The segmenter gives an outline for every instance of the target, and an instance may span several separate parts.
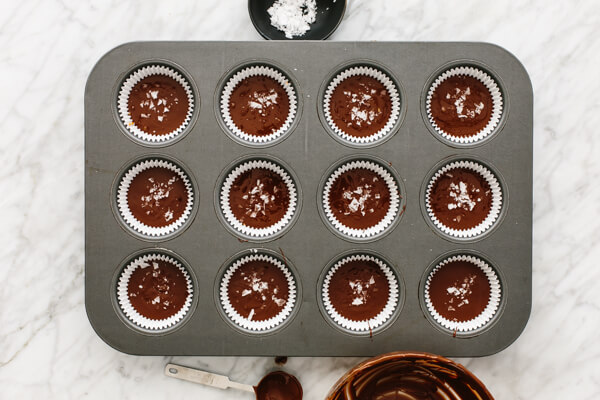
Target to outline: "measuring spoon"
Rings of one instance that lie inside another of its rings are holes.
[[[254,393],[257,400],[301,400],[303,395],[303,390],[298,380],[294,376],[281,371],[275,371],[270,373],[263,377],[257,386],[253,386],[232,381],[226,376],[216,374],[192,368],[169,363],[165,368],[165,375],[171,377],[221,389],[231,388]]]

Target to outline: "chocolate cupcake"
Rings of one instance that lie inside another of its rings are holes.
[[[344,257],[331,266],[326,273],[320,290],[325,311],[335,324],[345,329],[359,333],[370,333],[390,320],[399,303],[399,294],[398,282],[391,268],[380,258],[367,254],[355,254]]]
[[[325,182],[322,194],[322,207],[328,222],[339,232],[346,236],[353,238],[368,238],[379,234],[389,227],[399,214],[400,195],[399,185],[388,169],[373,161],[365,160],[348,161],[335,169]]]
[[[120,274],[117,286],[117,297],[119,305],[127,319],[137,326],[148,330],[159,330],[169,328],[182,320],[190,308],[193,296],[193,285],[188,271],[178,260],[165,254],[149,253],[138,257],[128,263]]]
[[[161,159],[151,159],[139,162],[128,169],[120,180],[117,195],[117,204],[119,212],[124,222],[133,230],[148,237],[160,237],[171,233],[180,228],[190,217],[194,201],[194,195],[191,182],[186,173],[177,165],[169,161]]]
[[[268,331],[280,326],[290,315],[297,301],[297,292],[295,279],[291,271],[282,261],[275,257],[261,252],[257,252],[241,257],[226,268],[219,285],[219,297],[221,306],[228,319],[236,326],[257,333]]]
[[[427,93],[426,108],[428,119],[435,131],[447,140],[457,143],[466,144],[474,143],[483,139],[492,133],[498,125],[503,111],[503,101],[502,94],[495,80],[486,73],[478,68],[467,66],[460,66],[448,70],[441,74],[432,84]]]
[[[366,66],[356,66],[348,68],[334,77],[325,91],[323,101],[323,112],[328,125],[343,140],[353,144],[361,144],[372,143],[382,139],[391,133],[400,115],[400,97],[398,89],[390,77],[383,72],[375,68]]]
[[[190,123],[194,108],[194,97],[189,83],[183,75],[172,68],[161,65],[149,65],[136,70],[124,81],[119,92],[118,103],[118,113],[126,129],[137,138],[150,143],[158,143],[170,140],[181,134]]]
[[[458,238],[472,238],[480,235],[489,229],[498,219],[503,203],[502,189],[496,177],[488,168],[474,161],[463,160],[449,163],[437,171],[430,180],[425,193],[425,204],[428,215],[435,226],[448,235]]]
[[[266,144],[276,140],[289,131],[296,115],[298,106],[295,88],[289,79],[277,69],[270,67],[257,65],[242,69],[229,78],[222,91],[220,98],[221,115],[226,126],[233,135],[245,142],[257,144]]]
[[[297,209],[297,190],[296,185],[290,174],[279,165],[272,161],[261,159],[254,159],[242,163],[229,172],[225,178],[220,190],[220,208],[227,223],[237,232],[255,238],[264,238],[271,237],[285,228],[291,221]]]
[[[469,332],[480,328],[489,322],[498,310],[502,294],[500,282],[494,269],[483,260],[475,256],[462,254],[446,258],[434,267],[427,277],[424,290],[424,298],[427,309],[435,321],[448,330],[455,332]]]

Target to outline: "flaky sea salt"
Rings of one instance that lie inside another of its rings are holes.
[[[476,201],[473,200],[469,194],[469,191],[466,183],[461,181],[457,186],[454,182],[450,184],[450,189],[449,196],[453,198],[457,203],[448,203],[448,209],[451,210],[457,208],[462,208],[471,212],[476,205]],[[477,200],[480,201],[480,199]]]
[[[368,290],[371,286],[375,284],[374,276],[371,276],[369,281],[365,282],[360,280],[350,281],[348,283],[353,292],[355,296],[351,304],[356,306],[366,304],[368,297]]]
[[[295,36],[303,36],[310,28],[310,24],[314,23],[316,19],[316,0],[278,0],[267,10],[270,16],[271,25],[283,32],[287,38],[291,39]]]

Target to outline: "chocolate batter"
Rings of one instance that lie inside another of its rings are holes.
[[[275,357],[275,360],[274,360],[277,365],[282,366],[286,364],[288,360],[288,357],[286,356],[279,356]]]
[[[282,371],[276,371],[270,373],[264,377],[255,388],[256,398],[258,400],[301,400],[303,396],[303,390],[298,380],[293,376]]]
[[[185,121],[189,106],[188,97],[184,88],[180,83],[170,77],[162,75],[154,75],[145,78],[140,81],[132,88],[128,102],[128,111],[134,125],[146,133],[159,136],[168,134],[180,127]]]
[[[188,293],[187,283],[183,272],[175,265],[169,262],[161,260],[152,260],[134,270],[128,283],[128,297],[134,309],[143,316],[150,319],[157,320],[165,319],[174,315],[182,308],[185,303]]]
[[[255,260],[244,263],[235,271],[231,277],[228,287],[228,292],[229,300],[234,309],[243,317],[255,321],[262,321],[267,320],[279,314],[286,304],[289,296],[289,291],[287,278],[280,268],[269,262]]]
[[[241,130],[249,135],[260,136],[266,136],[272,134],[281,128],[288,116],[290,109],[288,96],[281,84],[274,79],[269,77],[259,75],[249,77],[243,80],[236,86],[231,95],[229,101],[229,111],[234,124]]]
[[[481,314],[484,310],[489,302],[490,296],[490,286],[488,278],[481,268],[471,262],[465,261],[453,261],[443,266],[431,277],[429,291],[430,298],[433,306],[437,312],[445,318],[451,321],[463,322],[471,320]]]
[[[334,123],[341,130],[351,136],[358,137],[366,137],[375,134],[385,126],[391,116],[391,98],[384,85],[376,79],[368,76],[356,75],[343,80],[333,91],[330,102],[330,112]]]
[[[436,124],[445,132],[458,137],[468,137],[476,135],[488,124],[491,118],[493,107],[492,95],[486,86],[476,78],[464,75],[457,75],[449,78],[442,82],[435,90],[431,99],[431,115]]]
[[[357,168],[348,171],[339,176],[335,181],[331,187],[329,195],[329,205],[334,215],[342,224],[351,228],[360,229],[365,229],[374,226],[382,220],[388,212],[390,204],[390,193],[387,185],[380,175],[367,169],[361,168]]]
[[[453,229],[469,229],[475,227],[485,220],[491,210],[492,202],[492,191],[486,179],[477,172],[466,168],[456,168],[448,171],[438,178],[434,184],[429,195],[429,201],[434,214],[441,223]]]
[[[347,385],[345,389],[346,393],[351,393],[353,397],[338,395],[333,399],[337,400],[467,400],[488,399],[492,397],[481,397],[475,394],[472,381],[466,376],[447,369],[434,362],[418,360],[398,360],[372,369],[362,376],[354,380],[354,384]]]
[[[287,185],[279,174],[268,169],[260,168],[256,168],[245,172],[238,176],[233,183],[229,193],[230,208],[235,217],[243,224],[255,228],[263,228],[271,226],[281,220],[288,210],[290,199]]]
[[[182,215],[187,205],[188,195],[184,182],[178,174],[166,168],[158,167],[152,167],[141,172],[133,178],[127,194],[127,198],[130,211],[136,219],[146,225],[153,227],[162,227],[170,225],[179,219]]]
[[[384,308],[388,300],[389,294],[389,285],[386,276],[378,265],[372,261],[357,260],[348,262],[341,266],[333,275],[330,281],[328,293],[331,302],[336,311],[345,318],[355,321],[362,321],[371,319],[380,313]]]

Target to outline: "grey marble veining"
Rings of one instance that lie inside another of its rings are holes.
[[[274,366],[273,358],[137,357],[118,353],[99,340],[87,321],[83,299],[83,94],[87,76],[96,61],[114,46],[133,40],[261,40],[251,24],[244,0],[85,2],[73,0],[30,0],[0,3],[0,73],[3,91],[0,97],[0,132],[2,136],[0,180],[1,240],[0,255],[0,398],[118,398],[247,399],[249,394],[218,391],[163,377],[164,363],[171,361],[219,372],[246,383],[257,383],[262,374]],[[533,309],[529,324],[520,338],[507,349],[491,357],[458,360],[474,372],[498,399],[600,398],[600,345],[596,335],[600,327],[600,270],[597,265],[600,254],[600,134],[600,80],[596,77],[600,66],[600,6],[596,0],[572,2],[524,1],[460,2],[369,0],[349,0],[347,15],[331,40],[482,41],[497,43],[515,54],[529,71],[535,92]],[[321,399],[342,373],[361,359],[351,358],[291,358],[285,367],[302,380],[306,399]]]

